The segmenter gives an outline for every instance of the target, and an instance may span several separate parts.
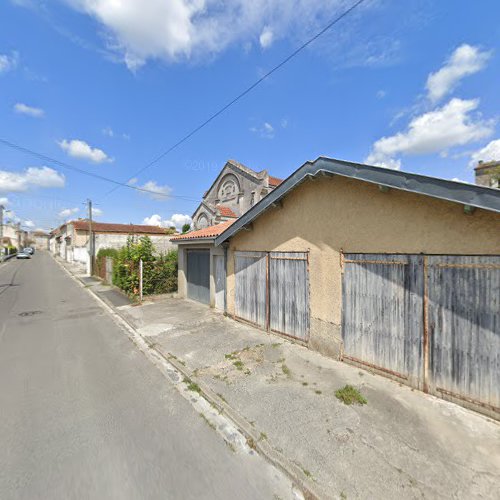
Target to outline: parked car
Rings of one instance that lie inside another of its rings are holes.
[[[24,253],[28,253],[29,255],[33,255],[34,253],[34,248],[32,247],[28,247],[24,248],[22,252]]]
[[[31,257],[31,255],[23,250],[23,251],[17,253],[16,258],[19,259],[30,259]]]

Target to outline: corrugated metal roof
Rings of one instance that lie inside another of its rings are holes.
[[[291,190],[305,180],[323,173],[327,175],[337,175],[396,189],[419,194],[475,207],[495,212],[500,212],[500,190],[486,187],[400,171],[324,157],[320,157],[312,162],[307,162],[298,169],[274,190],[261,200],[242,216],[230,227],[216,238],[215,244],[218,245],[225,241],[251,222],[267,209],[282,198]]]

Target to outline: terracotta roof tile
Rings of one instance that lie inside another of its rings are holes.
[[[230,217],[237,218],[237,216],[233,211],[232,209],[226,206],[222,205],[217,205],[216,207],[219,212],[220,212],[221,216],[226,217]]]
[[[276,187],[277,186],[283,182],[283,179],[277,178],[278,177],[269,176],[268,181],[269,185],[272,186]]]
[[[211,226],[198,230],[189,232],[181,235],[175,236],[170,241],[178,241],[196,239],[213,238],[221,234],[235,221],[231,220],[215,225]]]
[[[164,235],[169,234],[168,229],[157,226],[145,225],[122,224],[95,222],[92,223],[92,228],[93,232],[139,234],[147,234]],[[88,231],[89,224],[88,220],[76,220],[71,222],[75,229]]]

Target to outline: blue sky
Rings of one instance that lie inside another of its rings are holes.
[[[124,187],[110,193],[111,185],[0,145],[0,200],[26,227],[51,228],[69,218],[85,216],[85,200],[90,197],[96,205],[96,217],[103,221],[141,223],[152,216],[154,222],[181,224],[188,217],[227,159],[233,158],[256,170],[265,169],[277,177],[286,177],[305,161],[321,155],[369,163],[446,178],[473,182],[473,163],[479,159],[500,159],[499,94],[500,3],[490,0],[476,2],[439,0],[369,0],[216,120],[131,182],[171,196],[159,199]],[[215,0],[131,0],[124,2],[105,0],[6,0],[0,4],[0,137],[87,171],[123,182],[261,76],[353,2],[345,0],[235,0],[227,5]]]

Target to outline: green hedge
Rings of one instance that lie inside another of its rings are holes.
[[[113,249],[103,249],[98,253],[113,257],[113,284],[123,290],[130,295],[135,296],[139,295],[139,261],[143,260],[143,295],[149,295],[173,292],[177,290],[177,251],[171,251],[165,254],[156,255],[154,247],[149,237],[142,237],[138,239],[129,236],[127,245],[113,254],[104,253]]]

